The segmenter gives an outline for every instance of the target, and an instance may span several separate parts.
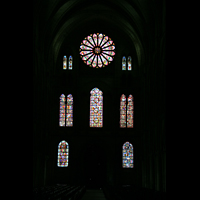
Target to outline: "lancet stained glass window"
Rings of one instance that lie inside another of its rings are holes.
[[[133,168],[134,166],[134,158],[133,145],[131,143],[127,142],[123,144],[122,153],[122,167],[125,168]]]
[[[73,59],[71,55],[69,57],[69,64],[68,69],[71,70],[72,70]]]
[[[126,97],[124,94],[121,96],[120,103],[120,127],[122,128],[126,128]]]
[[[107,36],[104,34],[100,33],[95,34],[94,32],[94,34],[90,34],[90,36],[85,37],[85,38],[82,42],[80,48],[80,53],[81,57],[85,64],[89,65],[90,67],[97,68],[101,68],[106,66],[112,62],[110,61],[113,61],[115,53],[114,48],[115,50],[115,45],[113,41]]]
[[[67,68],[67,57],[65,55],[63,58],[63,69],[66,70]]]
[[[132,95],[129,95],[128,99],[127,112],[127,128],[133,128],[133,121],[134,107],[134,100]]]
[[[128,70],[132,70],[132,59],[130,55],[128,58]]]
[[[67,103],[66,118],[66,126],[73,126],[73,97],[70,93],[67,97]]]
[[[91,93],[90,100],[90,127],[103,127],[103,92],[97,88],[93,88],[95,89],[91,90],[90,95]]]
[[[65,96],[63,93],[60,97],[60,112],[59,125],[61,126],[65,126],[65,100],[66,102]]]
[[[69,147],[68,143],[64,140],[60,142],[58,146],[58,155],[57,166],[60,167],[68,167],[69,161]]]
[[[126,58],[127,57],[123,56],[122,61],[122,70],[126,70]]]
[[[129,95],[127,100],[126,97],[123,93],[120,99],[120,128],[133,128],[134,124],[134,99],[132,95]]]

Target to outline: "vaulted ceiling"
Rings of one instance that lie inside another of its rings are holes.
[[[102,30],[106,30],[106,34],[110,35],[114,35],[114,33],[118,33],[118,40],[126,38],[126,42],[131,46],[134,46],[138,62],[138,66],[144,64],[147,56],[148,52],[153,50],[152,37],[159,37],[163,34],[165,26],[164,24],[165,14],[165,1],[155,0],[100,0],[102,1],[92,0],[44,0],[42,1],[37,1],[34,5],[34,41],[38,52],[44,52],[44,59],[48,60],[53,58],[53,63],[51,67],[54,68],[58,58],[59,53],[62,51],[62,47],[66,49],[72,45],[71,37],[77,38],[76,42],[73,39],[73,45],[77,47],[80,45],[81,39],[94,31],[101,32]]]

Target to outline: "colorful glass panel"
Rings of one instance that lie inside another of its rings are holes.
[[[73,60],[72,56],[69,56],[69,68],[68,69],[72,70],[72,64]]]
[[[81,55],[85,55],[93,52],[91,51],[81,51],[80,53]]]
[[[60,167],[68,167],[69,161],[69,146],[67,142],[63,140],[63,141],[60,142],[58,146],[58,155],[57,166]]]
[[[126,70],[126,58],[125,55],[122,59],[122,70]]]
[[[93,88],[95,89],[91,90],[90,95],[91,93],[90,100],[90,127],[103,127],[103,95],[102,91],[97,88]]]
[[[112,61],[113,59],[113,58],[103,53],[102,54],[108,61]]]
[[[112,43],[113,45],[113,41],[111,40],[109,40],[109,41],[105,43],[102,47],[104,49],[106,47],[111,45]]]
[[[81,44],[79,51],[80,51],[80,56],[84,62],[85,63],[91,67],[96,68],[100,68],[104,67],[113,61],[115,53],[114,51],[115,47],[115,45],[113,41],[109,37],[102,34],[103,33],[98,34],[100,33],[95,34],[94,32],[94,34],[90,34],[90,36],[85,37],[85,38]]]
[[[95,43],[95,46],[97,46],[97,35],[95,34],[93,34],[93,38]]]
[[[97,55],[96,55],[93,61],[92,66],[95,67],[96,67],[97,63]]]
[[[128,142],[124,143],[124,144],[122,148],[122,167],[125,168],[133,168],[134,166],[134,158],[133,145],[131,143]]]
[[[129,95],[128,99],[127,112],[127,128],[133,128],[133,121],[134,107],[134,100],[132,95]]]
[[[95,56],[96,55],[91,55],[93,56],[89,55],[91,56],[87,61],[87,65],[91,65],[93,60]]]
[[[82,60],[86,61],[87,59],[88,61],[88,57],[89,58],[94,54],[90,53],[92,54],[89,54],[83,57]]]
[[[67,68],[67,57],[65,55],[63,58],[63,69],[66,70]]]
[[[85,44],[85,45],[93,48],[93,45],[86,40],[83,40],[83,44]],[[85,37],[85,39],[86,39],[86,38]]]
[[[88,46],[81,45],[80,48],[82,50],[92,50],[92,48],[90,47],[86,47]]]
[[[129,55],[128,60],[128,70],[132,70],[132,59]]]
[[[123,94],[120,99],[120,128],[126,128],[126,96]]]
[[[60,97],[60,113],[59,122],[59,126],[65,126],[65,100],[66,102],[65,96],[63,93]]]
[[[98,35],[98,44],[100,47],[101,43],[101,42],[103,38],[103,34],[102,33]]]
[[[66,126],[73,126],[73,97],[70,93],[67,97],[67,103],[66,118]]]

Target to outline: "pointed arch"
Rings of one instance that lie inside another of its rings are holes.
[[[133,168],[134,166],[134,149],[132,144],[127,141],[127,142],[124,143],[122,149],[122,167],[125,168]]]
[[[126,128],[126,97],[123,93],[120,99],[120,128]]]
[[[122,61],[122,70],[126,70],[126,58],[127,57],[123,56]]]
[[[127,112],[127,128],[133,128],[134,120],[133,122],[134,108],[134,99],[132,95],[129,95],[128,99]]]
[[[67,97],[67,102],[66,117],[66,126],[73,126],[73,98],[72,94],[69,94]]]
[[[59,126],[65,126],[65,103],[66,99],[64,94],[63,93],[60,97],[60,112],[59,116],[60,114],[59,119]]]
[[[132,70],[132,59],[130,55],[128,58],[128,70]]]
[[[71,70],[72,70],[73,64],[73,59],[71,55],[69,57],[69,64],[68,69]]]
[[[59,143],[58,148],[58,155],[57,166],[60,167],[68,167],[69,163],[69,147],[68,143],[64,140],[63,140]]]
[[[103,92],[97,88],[95,88],[90,91],[91,96],[90,97],[90,127],[103,127]]]
[[[63,69],[66,70],[67,68],[67,59],[66,55],[64,55],[63,60]]]

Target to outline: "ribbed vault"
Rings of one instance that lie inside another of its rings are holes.
[[[38,3],[37,8],[38,15],[36,17],[43,31],[41,32],[43,41],[39,41],[48,49],[45,49],[45,59],[52,59],[53,57],[52,67],[55,67],[61,47],[70,37],[70,35],[77,35],[88,30],[109,30],[113,35],[115,31],[120,30],[123,34],[123,36],[130,40],[132,44],[129,44],[135,47],[136,56],[139,66],[145,62],[145,48],[148,48],[146,43],[144,42],[148,40],[148,34],[151,34],[148,29],[147,22],[151,20],[152,16],[151,8],[153,7],[153,2],[146,1],[130,0],[125,1],[117,0],[102,0],[97,3],[96,1],[84,0],[69,1],[63,0],[58,1],[56,0],[46,0]],[[39,16],[43,17],[41,21]]]

